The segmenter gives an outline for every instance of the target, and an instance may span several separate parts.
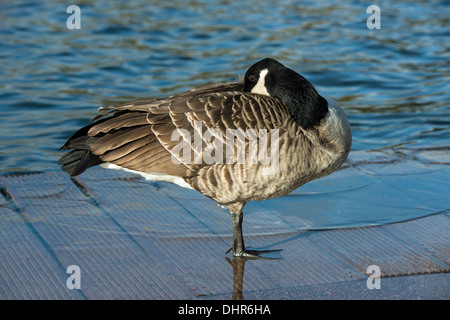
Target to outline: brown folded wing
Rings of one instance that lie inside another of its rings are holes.
[[[97,117],[99,121],[89,126],[86,134],[73,138],[65,145],[63,149],[89,149],[94,157],[98,157],[103,162],[109,162],[128,169],[144,172],[158,172],[182,177],[193,176],[202,168],[209,165],[203,161],[199,163],[194,163],[195,155],[204,151],[208,144],[203,140],[200,150],[194,146],[194,137],[204,134],[207,129],[214,129],[222,143],[227,143],[226,137],[227,129],[240,130],[245,131],[249,129],[269,129],[280,128],[292,121],[286,109],[278,100],[265,96],[242,92],[242,83],[235,82],[215,85],[193,90],[160,100],[154,99],[142,100],[115,106],[99,108],[108,111],[105,115]],[[180,157],[177,147],[182,142],[189,144],[191,154],[186,157]],[[113,114],[107,118],[103,116]]]

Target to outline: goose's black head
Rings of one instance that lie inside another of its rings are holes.
[[[325,117],[328,111],[328,104],[326,100],[318,94],[316,90],[312,84],[302,76],[296,72],[286,67],[274,59],[266,58],[251,66],[246,73],[244,79],[244,91],[258,94],[267,95],[277,99],[285,105],[293,118],[302,128],[306,129],[319,124],[321,119]]]

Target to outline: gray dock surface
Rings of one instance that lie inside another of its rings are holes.
[[[273,256],[281,259],[240,260],[224,253],[231,243],[231,225],[227,212],[196,192],[167,183],[155,183],[147,182],[130,173],[93,167],[74,179],[60,171],[0,175],[0,299],[278,299],[449,299],[449,209],[417,219],[378,226],[323,230],[306,230],[272,210],[265,210],[264,202],[258,202],[244,219],[244,231],[247,246],[283,250]],[[366,270],[372,265],[378,266],[381,272],[380,289],[368,289],[368,282],[375,283]],[[72,273],[67,273],[67,267],[78,266],[80,289],[69,289],[67,282]]]

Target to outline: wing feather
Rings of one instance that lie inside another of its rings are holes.
[[[83,133],[88,132],[84,137],[78,134],[68,147],[75,146],[88,150],[103,161],[112,163],[129,169],[146,172],[158,172],[181,176],[192,176],[204,167],[214,165],[203,162],[194,164],[194,155],[204,152],[212,144],[202,141],[200,149],[194,145],[193,140],[196,135],[203,135],[207,129],[213,129],[220,135],[214,138],[220,139],[221,143],[227,143],[227,130],[269,129],[280,128],[292,121],[287,110],[282,103],[271,97],[242,92],[242,83],[236,82],[208,86],[203,88],[195,89],[163,99],[146,99],[120,105],[100,108],[100,111],[106,111],[110,118],[104,118],[86,128]],[[189,157],[180,157],[176,148],[182,141],[189,146]],[[209,173],[208,179],[212,185],[217,184],[216,178]],[[173,157],[179,159],[182,163],[174,163]],[[173,138],[173,132],[178,133],[178,139]]]

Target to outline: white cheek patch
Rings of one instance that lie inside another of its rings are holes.
[[[265,85],[265,78],[268,72],[268,69],[263,69],[265,70],[261,70],[257,84],[251,89],[251,93],[259,94],[264,95],[270,96]]]

